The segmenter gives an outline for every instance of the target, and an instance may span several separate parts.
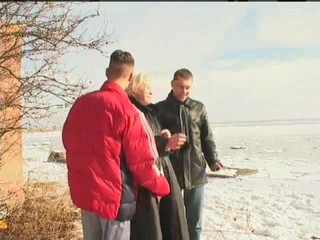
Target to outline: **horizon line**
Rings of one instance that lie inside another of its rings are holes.
[[[310,121],[320,121],[320,118],[289,118],[287,119],[269,119],[251,120],[241,120],[223,121],[210,121],[208,122],[218,124],[227,123],[248,123],[253,122],[251,123],[262,122],[287,122]]]

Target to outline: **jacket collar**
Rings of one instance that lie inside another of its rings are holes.
[[[183,105],[189,108],[191,108],[191,99],[188,97],[183,103],[179,101],[174,97],[173,92],[171,89],[170,93],[169,93],[167,98],[166,101],[170,102],[172,104],[179,105]]]
[[[124,90],[116,83],[115,82],[106,80],[103,84],[100,89],[100,91],[103,91],[112,90],[116,92],[122,97],[128,98],[128,96],[125,90]]]
[[[132,104],[134,104],[138,109],[144,113],[151,111],[153,110],[148,106],[143,105],[133,97],[131,96],[129,96],[129,98]]]

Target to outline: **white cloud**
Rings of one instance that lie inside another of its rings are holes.
[[[302,58],[290,61],[278,61],[266,62],[258,61],[245,64],[239,62],[237,67],[225,68],[212,71],[206,81],[201,83],[202,87],[198,87],[194,89],[194,96],[201,100],[209,106],[208,112],[217,119],[229,120],[230,118],[235,120],[242,119],[252,119],[289,118],[297,118],[320,117],[319,113],[316,109],[320,101],[320,97],[318,93],[320,88],[320,74],[317,69],[320,64],[320,57],[316,58]]]
[[[232,67],[237,66],[239,65],[239,61],[230,59],[226,60],[216,60],[212,62],[209,63],[209,65],[217,69],[231,68]]]
[[[300,3],[299,5],[295,4],[280,4],[274,7],[272,12],[269,11],[262,15],[261,22],[258,27],[257,36],[257,40],[263,42],[267,46],[294,47],[300,48],[309,47],[319,47],[320,41],[320,6],[312,3],[304,4]]]
[[[206,57],[213,56],[223,40],[223,37],[229,28],[233,26],[241,15],[243,7],[232,7],[220,4],[212,5],[210,9],[198,3],[196,8],[194,4],[176,4],[170,8],[163,4],[149,12],[144,18],[143,21],[128,33],[128,39],[118,42],[122,47],[131,51],[134,55],[137,61],[137,65],[143,68],[154,69],[164,69],[172,71],[183,66],[188,67],[194,67],[201,64]],[[224,16],[227,10],[229,16]]]

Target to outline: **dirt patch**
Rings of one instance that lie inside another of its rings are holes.
[[[242,175],[252,175],[258,173],[258,170],[256,169],[247,169],[243,168],[245,169],[238,169],[236,170],[236,174],[237,176]]]

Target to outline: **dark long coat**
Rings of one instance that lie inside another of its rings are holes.
[[[132,103],[141,111],[143,112],[151,127],[155,136],[156,143],[160,158],[157,161],[158,166],[163,169],[164,174],[168,181],[170,186],[170,194],[162,198],[159,205],[155,196],[149,190],[139,186],[136,212],[131,222],[131,240],[189,240],[188,228],[186,220],[183,200],[180,188],[167,152],[165,150],[167,140],[160,136],[161,128],[153,109],[153,105],[143,106],[133,98],[131,98]]]

